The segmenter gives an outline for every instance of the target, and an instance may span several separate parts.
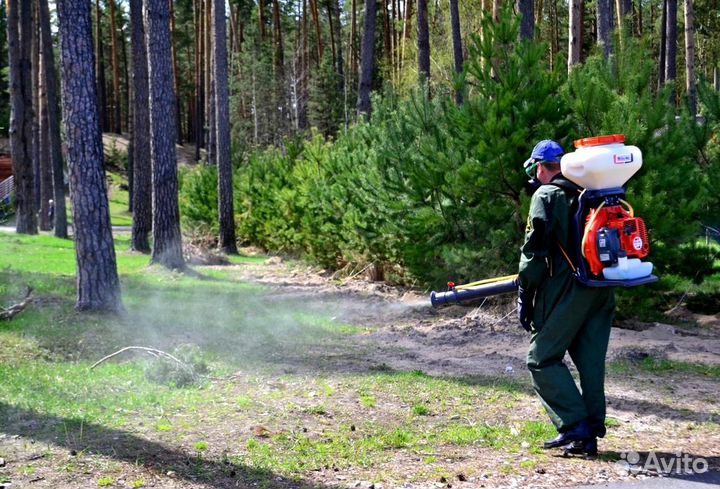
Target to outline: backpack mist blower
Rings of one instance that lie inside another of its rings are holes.
[[[642,260],[648,256],[650,249],[647,228],[642,218],[635,216],[633,208],[625,199],[625,190],[622,186],[642,167],[642,153],[637,147],[624,145],[625,139],[622,134],[587,138],[575,141],[576,151],[564,155],[561,160],[561,171],[563,176],[583,189],[578,198],[578,205],[570,230],[574,244],[566,254],[566,258],[579,282],[589,287],[632,287],[656,282],[659,278],[652,274],[653,264]],[[431,292],[431,301],[433,308],[516,291],[519,285],[517,274],[460,285],[449,282],[447,292]]]

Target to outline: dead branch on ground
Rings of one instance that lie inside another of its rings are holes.
[[[28,287],[25,297],[22,301],[7,308],[0,308],[0,320],[11,320],[26,308],[26,307],[32,300],[31,296],[33,289],[30,287]]]
[[[128,346],[104,357],[91,366],[90,371],[102,363],[128,350],[139,350],[147,353],[155,357],[163,357],[171,360],[178,364],[182,368],[192,372],[192,368],[174,356],[164,351],[153,348],[138,346]]]

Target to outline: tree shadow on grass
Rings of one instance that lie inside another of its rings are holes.
[[[689,422],[707,422],[711,420],[717,420],[717,413],[680,408],[661,402],[618,397],[614,396],[607,396],[607,402],[608,406],[618,411],[635,413],[641,415],[652,415],[669,420]]]
[[[296,478],[290,481],[269,470],[250,467],[229,458],[214,460],[154,441],[149,440],[132,433],[95,424],[82,423],[76,419],[59,417],[13,406],[0,401],[0,431],[7,434],[43,442],[70,450],[107,457],[122,462],[142,467],[162,477],[172,470],[174,477],[193,483],[218,488],[257,486],[272,489],[296,487],[323,489],[330,487]],[[81,440],[69,435],[68,432],[82,432]]]

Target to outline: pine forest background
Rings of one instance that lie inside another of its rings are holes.
[[[352,272],[371,265],[375,278],[426,286],[503,275],[515,271],[530,193],[521,165],[537,140],[553,138],[570,151],[575,138],[619,132],[644,152],[645,166],[629,185],[628,197],[650,226],[654,261],[663,280],[654,290],[701,285],[703,293],[717,294],[720,181],[720,6],[716,0],[518,0],[287,0],[229,1],[224,8],[227,73],[215,65],[217,35],[209,0],[168,0],[175,116],[163,120],[194,162],[179,168],[179,208],[184,236],[222,241],[217,190],[231,180],[233,221],[237,243],[304,257],[328,269]],[[138,102],[133,83],[139,53],[133,38],[131,0],[86,0],[92,13],[97,101],[102,132],[123,134],[131,141],[131,152],[113,153],[104,163],[132,180],[138,133],[133,128]],[[231,173],[223,176],[219,155],[215,90],[220,90],[228,81]],[[10,124],[8,38],[0,39],[0,132],[7,134]],[[58,66],[61,61],[55,5],[50,4],[51,37]],[[7,3],[0,1],[0,26],[7,31]],[[652,301],[653,292],[647,289],[627,295]],[[33,21],[39,18],[44,0],[33,1]],[[33,49],[39,59],[39,40]]]

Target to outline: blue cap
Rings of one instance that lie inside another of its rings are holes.
[[[565,153],[562,147],[557,142],[550,140],[544,140],[537,143],[537,144],[532,151],[530,158],[538,161],[547,162],[555,162],[559,163],[561,158]]]

